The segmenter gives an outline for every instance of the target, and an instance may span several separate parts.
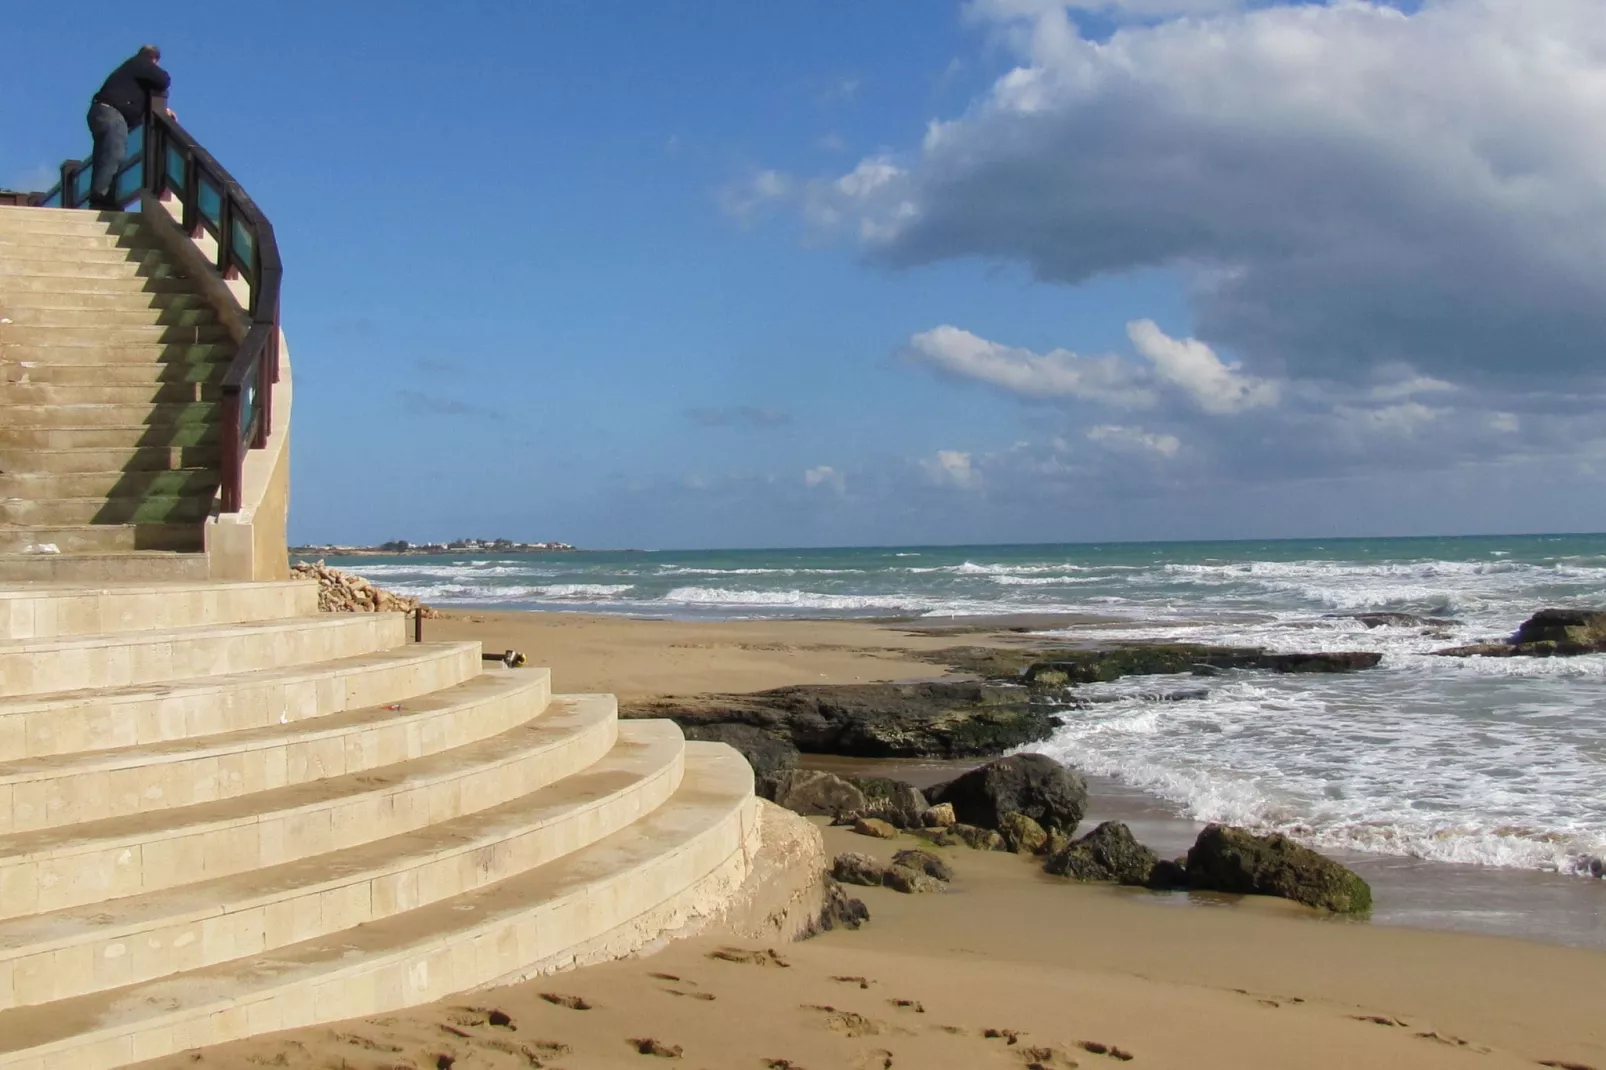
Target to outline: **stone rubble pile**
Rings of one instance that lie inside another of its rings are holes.
[[[325,612],[410,612],[418,609],[426,620],[440,617],[438,610],[422,605],[418,599],[396,595],[377,587],[363,577],[328,566],[321,560],[315,563],[299,563],[292,566],[293,577],[315,579],[319,582],[319,609]]]

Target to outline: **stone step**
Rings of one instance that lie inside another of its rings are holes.
[[[204,550],[204,531],[200,523],[158,524],[108,524],[0,526],[0,556],[100,555],[136,551],[172,551],[182,554],[195,554]]]
[[[24,449],[0,448],[0,473],[21,473],[94,474],[111,473],[127,474],[164,472],[185,469],[217,469],[221,462],[221,447],[211,445],[191,447],[74,448],[45,451]],[[0,498],[7,495],[0,489]]]
[[[58,285],[64,280],[75,280],[81,289],[85,283],[97,283],[104,280],[130,280],[174,278],[185,278],[185,271],[166,260],[151,258],[119,263],[33,263],[21,264],[6,260],[0,261],[0,290],[9,291],[15,287],[29,288],[16,280],[39,278],[57,280],[53,285]]]
[[[497,735],[446,751],[360,773],[329,777],[187,807],[0,836],[0,918],[14,918],[107,901],[288,863],[392,837],[505,803],[587,768],[614,746],[618,724],[613,696],[566,696],[553,700],[543,715]]]
[[[88,234],[31,235],[9,234],[0,229],[0,257],[19,264],[135,263],[168,258],[169,254],[152,236],[143,232],[124,234]]]
[[[9,411],[12,407],[29,406],[37,407],[92,404],[125,406],[218,401],[221,395],[219,386],[192,382],[176,382],[133,384],[63,384],[33,381],[23,383],[0,379],[0,408]]]
[[[334,777],[352,775],[454,749],[505,732],[542,714],[550,698],[547,672],[504,672],[480,674],[452,687],[396,703],[210,737],[193,737],[115,750],[52,755],[0,763],[0,835],[100,821],[197,805]]]
[[[4,365],[18,365],[24,368],[61,365],[93,365],[117,363],[164,363],[229,362],[237,349],[231,341],[220,343],[167,343],[145,344],[6,345],[0,349]]]
[[[416,643],[310,664],[114,688],[78,690],[0,699],[0,761],[139,747],[308,722],[361,708],[405,703],[419,696],[448,689],[481,674],[480,643]]]
[[[750,770],[740,756],[722,744],[687,743],[683,783],[670,799],[651,813],[585,848],[507,880],[323,938],[290,945],[269,956],[245,957],[152,981],[46,1004],[47,1011],[26,1007],[0,1012],[0,1067],[33,1070],[70,1066],[77,1070],[109,1070],[147,1059],[267,1032],[393,1011],[494,982],[553,971],[575,961],[629,953],[716,906],[743,881],[756,840],[757,813]]]
[[[241,874],[99,904],[0,922],[0,1010],[74,997],[277,950],[446,900],[544,865],[613,834],[663,805],[682,784],[685,748],[678,731],[668,722],[622,723],[616,745],[588,769],[498,806],[342,851]]]
[[[99,386],[111,387],[180,384],[219,385],[228,370],[228,361],[191,362],[161,361],[72,364],[49,362],[30,362],[26,365],[0,360],[0,382],[80,387]]]
[[[86,327],[98,330],[152,325],[173,326],[211,326],[219,323],[219,318],[212,306],[194,304],[154,308],[150,307],[129,309],[92,307],[84,308],[41,307],[31,303],[20,303],[0,298],[0,308],[12,329],[35,327],[42,328]]]
[[[178,272],[160,275],[122,275],[100,272],[97,278],[68,273],[7,274],[0,289],[9,299],[23,300],[26,295],[48,295],[59,298],[75,296],[94,298],[110,295],[121,297],[140,295],[194,294],[194,283]]]
[[[132,404],[101,403],[8,404],[5,409],[8,425],[13,428],[64,428],[203,423],[221,419],[221,404],[216,402],[164,402],[160,403]]]
[[[112,312],[145,312],[188,309],[212,309],[211,305],[198,293],[178,290],[167,291],[123,290],[79,291],[17,290],[8,287],[0,295],[0,315],[16,319],[11,310],[68,312],[77,311]]]
[[[125,471],[97,471],[73,473],[26,473],[0,474],[0,500],[10,498],[37,501],[60,499],[127,498],[198,496],[210,499],[217,489],[221,477],[215,469],[152,469]]]
[[[0,234],[100,234],[137,232],[143,225],[142,215],[132,212],[12,206],[0,206]]]
[[[209,575],[210,563],[205,553],[150,552],[126,551],[118,553],[84,553],[28,554],[0,552],[0,582],[123,582],[201,580]]]
[[[198,525],[213,512],[216,482],[212,490],[188,494],[28,500],[20,498],[0,499],[0,528],[10,525],[31,527],[85,525],[173,525],[191,523]]]
[[[0,588],[0,641],[125,633],[183,626],[224,625],[315,616],[318,612],[318,583],[308,580],[289,580],[109,585],[47,584]]]
[[[51,347],[70,345],[100,347],[130,345],[222,343],[232,341],[226,327],[214,322],[204,325],[127,324],[111,326],[89,324],[31,325],[17,324],[0,324],[0,344],[6,347],[36,345]]]
[[[48,234],[16,232],[0,220],[0,257],[38,247],[41,242],[48,242],[52,247],[74,249],[157,248],[161,245],[155,236],[142,228],[132,231],[116,232],[106,227],[61,231]]]
[[[49,427],[21,427],[0,425],[0,449],[21,449],[26,450],[172,448],[217,444],[222,436],[219,423],[192,423],[148,425],[135,424],[113,425],[108,424]]]
[[[76,637],[0,642],[0,696],[40,695],[73,689],[132,686],[217,674],[293,666],[369,653],[406,643],[408,621],[401,613],[365,613],[361,614],[325,614],[317,617],[229,625],[163,629],[125,635]]]

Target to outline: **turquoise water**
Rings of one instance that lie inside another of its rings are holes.
[[[1566,659],[1445,659],[1431,653],[1446,646],[1505,635],[1544,606],[1606,607],[1606,535],[740,551],[571,553],[504,557],[462,556],[331,559],[397,591],[445,606],[604,612],[689,619],[919,616],[1066,612],[1100,619],[1061,627],[1055,635],[1102,639],[1182,639],[1288,650],[1374,650],[1384,655],[1379,669],[1335,678],[1242,673],[1186,682],[1207,692],[1189,701],[1164,701],[1176,678],[1133,678],[1077,693],[1101,700],[1067,710],[1064,727],[1037,749],[1165,801],[1182,817],[1284,831],[1322,848],[1583,875],[1606,873],[1606,654]],[[1354,615],[1380,611],[1450,619],[1448,623],[1406,619],[1371,628]]]

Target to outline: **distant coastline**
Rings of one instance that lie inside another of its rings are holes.
[[[415,544],[405,540],[394,540],[374,546],[356,546],[332,544],[315,544],[289,547],[289,553],[296,555],[320,555],[342,557],[446,554],[451,553],[500,553],[507,554],[530,553],[571,552],[576,550],[575,545],[554,541],[527,543],[503,539],[465,539],[445,542]]]

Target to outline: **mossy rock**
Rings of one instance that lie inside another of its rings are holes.
[[[1191,888],[1232,893],[1277,896],[1336,913],[1355,915],[1369,915],[1373,904],[1370,885],[1346,867],[1279,834],[1261,836],[1242,829],[1212,824],[1202,832],[1187,856],[1186,870]]]

